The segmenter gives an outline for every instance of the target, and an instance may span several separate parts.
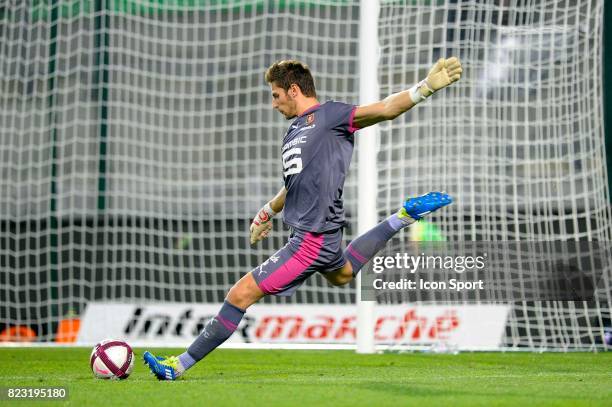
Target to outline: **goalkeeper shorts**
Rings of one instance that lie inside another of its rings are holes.
[[[264,293],[283,296],[289,296],[309,277],[316,272],[324,273],[334,271],[342,267],[346,262],[342,247],[342,228],[326,232],[318,233],[293,229],[286,245],[271,256],[259,266],[251,271],[259,287]]]

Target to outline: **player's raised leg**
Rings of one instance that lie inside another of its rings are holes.
[[[183,374],[187,370],[228,339],[237,328],[248,307],[255,303],[265,295],[257,285],[251,272],[241,278],[230,290],[218,314],[208,322],[201,333],[194,341],[185,352],[177,357],[162,357],[156,356],[147,351],[143,355],[144,361],[159,380],[174,380]]]
[[[369,231],[359,236],[350,243],[345,252],[346,257],[348,258],[352,266],[352,274],[356,275],[367,262],[398,232],[416,221],[421,219],[426,215],[452,203],[452,199],[449,195],[439,192],[431,192],[420,196],[407,199],[398,212],[392,215]]]
[[[398,212],[392,215],[369,231],[359,236],[350,243],[345,252],[346,257],[348,258],[352,266],[352,272],[355,276],[367,262],[398,232],[426,215],[452,203],[452,199],[449,195],[439,192],[431,192],[424,195],[407,199]]]
[[[430,213],[452,203],[452,199],[449,195],[439,192],[431,192],[424,195],[407,199],[398,211],[370,230],[354,239],[348,246],[344,253],[348,261],[345,266],[334,272],[323,274],[333,285],[342,285],[348,283],[377,252],[381,250],[392,237],[401,230]]]

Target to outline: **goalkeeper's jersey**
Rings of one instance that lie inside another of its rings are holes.
[[[323,232],[337,229],[343,226],[345,221],[343,202],[343,187],[350,163],[354,145],[354,135],[353,119],[355,112],[355,106],[337,102],[329,101],[321,105],[314,106],[295,119],[288,129],[283,141],[282,152],[283,175],[287,192],[283,214],[283,221],[292,227],[311,232]]]

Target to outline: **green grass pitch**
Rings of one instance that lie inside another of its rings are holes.
[[[141,358],[144,349],[136,349],[136,364],[132,375],[125,381],[107,381],[94,379],[89,368],[89,348],[0,348],[0,386],[68,386],[69,395],[68,402],[47,402],[43,405],[64,404],[80,406],[110,406],[129,405],[142,407],[153,406],[378,406],[433,405],[456,406],[518,406],[531,405],[576,406],[612,405],[612,353],[549,353],[545,354],[523,353],[464,353],[457,355],[425,354],[418,353],[359,355],[349,351],[218,350],[188,372],[184,379],[174,382],[159,382],[151,376]],[[13,405],[42,405],[40,401],[14,401]],[[152,350],[160,354],[177,354],[178,350]]]

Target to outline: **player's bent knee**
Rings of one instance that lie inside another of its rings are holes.
[[[350,277],[346,277],[340,276],[342,277],[337,277],[333,279],[328,279],[332,285],[337,286],[343,286],[347,284],[352,280],[352,276]]]
[[[244,276],[235,284],[231,288],[226,296],[226,300],[236,307],[246,310],[251,305],[255,303],[265,296],[265,294],[257,285],[254,278],[251,273]]]
[[[342,286],[347,284],[353,280],[352,267],[348,261],[343,267],[333,272],[324,275],[331,284],[335,286]]]

